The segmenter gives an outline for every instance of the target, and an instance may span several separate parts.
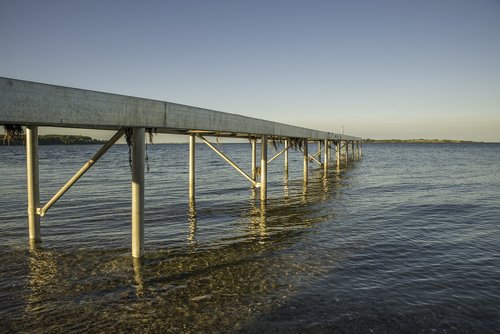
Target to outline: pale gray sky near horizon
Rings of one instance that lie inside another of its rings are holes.
[[[1,33],[0,76],[170,101],[338,133],[343,123],[347,133],[368,138],[443,138],[500,142],[500,0],[441,0],[257,1],[197,1],[189,0],[167,1],[0,1],[0,28]],[[91,133],[97,138],[107,134]]]

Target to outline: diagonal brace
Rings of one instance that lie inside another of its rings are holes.
[[[291,144],[288,145],[288,146],[283,149],[283,150],[278,153],[272,158],[267,162],[268,164],[272,162],[274,160],[280,156],[285,152],[291,147]]]
[[[37,212],[42,218],[50,208],[69,190],[71,186],[79,180],[81,176],[83,176],[87,170],[91,168],[93,164],[99,160],[113,145],[125,132],[125,128],[120,128],[116,134],[106,143],[103,146],[94,156],[83,165],[80,169],[42,208],[37,208]]]
[[[247,179],[256,187],[260,187],[260,183],[259,183],[254,180],[244,171],[238,166],[229,158],[212,144],[202,136],[198,134],[197,136],[208,146],[215,152],[220,156],[227,162],[242,175]]]
[[[323,165],[320,161],[313,156],[309,154],[307,154],[309,158],[313,160],[321,166]],[[301,148],[300,150],[303,152],[305,151]]]

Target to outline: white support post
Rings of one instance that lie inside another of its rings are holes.
[[[261,176],[260,180],[261,192],[261,204],[265,205],[267,198],[267,136],[263,134],[261,141]]]
[[[319,163],[320,165],[322,164],[321,159],[321,153],[322,147],[321,149],[322,144],[321,146],[321,142],[319,139],[317,142],[318,150],[317,154]]]
[[[340,164],[341,156],[340,152],[341,148],[341,143],[342,142],[338,141],[336,143],[336,162],[337,168],[340,168]]]
[[[37,243],[41,242],[40,216],[37,212],[39,205],[39,177],[38,154],[38,127],[35,125],[26,126],[26,141],[27,163],[27,181],[28,203],[28,213],[29,235],[30,243]]]
[[[287,177],[288,173],[288,163],[289,161],[288,152],[290,141],[291,140],[287,139],[285,141],[285,147],[286,149],[284,153],[284,164],[285,174]]]
[[[257,182],[257,167],[256,163],[257,159],[256,150],[257,142],[256,138],[252,138],[251,141],[252,149],[251,162],[252,178],[254,182]]]
[[[190,134],[189,137],[189,202],[194,204],[195,200],[195,149],[196,137],[194,134]]]
[[[346,141],[345,144],[345,156],[346,164],[348,164],[349,158],[349,141]]]
[[[303,173],[304,183],[307,183],[308,181],[308,164],[309,160],[308,151],[308,138],[304,139],[303,152],[304,152],[303,161]]]
[[[133,146],[132,149],[132,256],[135,258],[141,258],[144,254],[144,187],[145,135],[145,128],[133,128],[132,137]]]
[[[329,148],[328,139],[325,139],[324,144],[324,168],[326,172],[328,170],[329,156]]]

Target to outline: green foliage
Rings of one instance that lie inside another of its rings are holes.
[[[57,145],[84,144],[100,144],[105,143],[105,141],[97,140],[87,136],[73,135],[38,135],[38,141],[39,145]],[[19,135],[14,136],[10,135],[0,135],[0,140],[5,144],[22,145],[24,140],[24,135]]]
[[[10,125],[4,125],[4,129],[5,133],[2,138],[3,145],[4,144],[10,145],[12,141],[19,141],[23,138],[24,134],[24,133],[23,129],[21,125],[15,125],[8,124]]]

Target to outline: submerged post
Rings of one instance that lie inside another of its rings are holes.
[[[308,138],[304,139],[304,147],[303,151],[304,155],[303,160],[303,173],[304,183],[307,183],[308,181],[308,164],[309,160],[308,153]]]
[[[261,203],[264,205],[267,199],[267,136],[263,134],[261,141],[261,176],[260,180],[261,192]]]
[[[252,138],[251,141],[252,148],[251,163],[252,177],[253,181],[257,181],[257,169],[256,162],[257,158],[256,153],[256,144],[257,146],[256,138]]]
[[[337,168],[340,168],[340,161],[341,157],[340,153],[341,145],[340,141],[337,141],[336,144],[336,160]]]
[[[329,158],[329,148],[328,139],[325,139],[324,144],[324,168],[326,172],[328,170]]]
[[[322,145],[321,140],[318,140],[317,142],[318,150],[317,152],[318,160],[320,164],[322,163],[321,160],[321,149]]]
[[[28,203],[28,213],[29,235],[30,243],[37,243],[41,242],[40,216],[37,212],[37,208],[39,207],[39,177],[38,154],[38,127],[35,125],[26,126],[26,141],[27,163],[27,181]]]
[[[348,163],[349,159],[349,141],[346,141],[345,144],[345,156],[346,164]]]
[[[132,256],[135,258],[141,258],[144,254],[144,172],[145,150],[145,128],[133,128],[132,133],[132,140],[133,144],[132,151]]]
[[[286,149],[284,153],[284,163],[285,175],[288,175],[288,162],[289,160],[288,155],[288,151],[289,143],[290,143],[289,139],[286,139],[285,142],[285,149]]]
[[[196,138],[194,134],[190,134],[192,135],[189,135],[189,201],[190,203],[194,203],[195,199],[195,145],[196,141],[195,140]]]

